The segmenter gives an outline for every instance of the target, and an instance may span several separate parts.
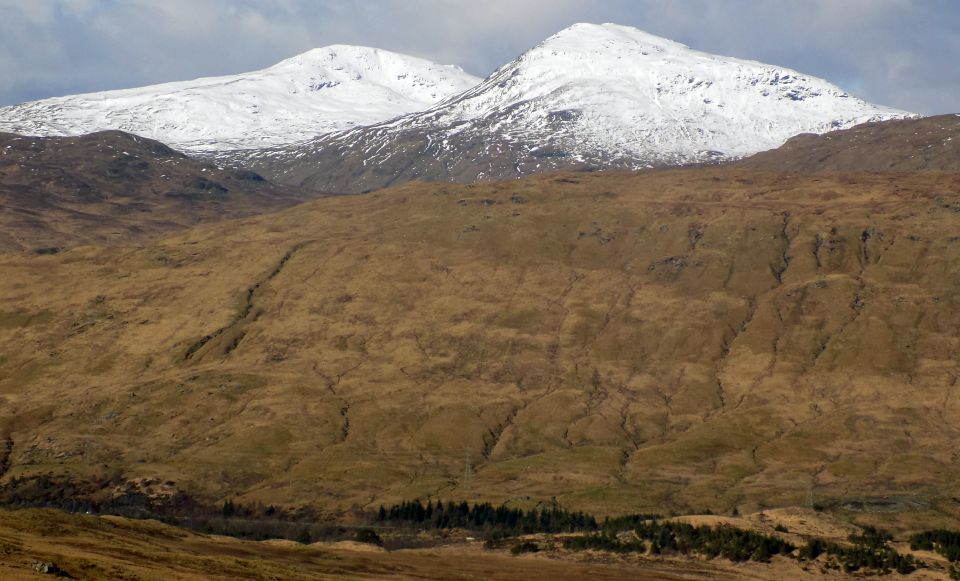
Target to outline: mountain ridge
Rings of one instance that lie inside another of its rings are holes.
[[[948,114],[915,119],[895,120],[879,123],[869,123],[823,135],[803,134],[793,137],[778,149],[760,153],[738,162],[744,168],[792,172],[852,172],[875,171],[911,172],[916,171],[960,171],[960,115]]]
[[[273,179],[324,191],[363,192],[411,180],[470,181],[513,178],[542,171],[578,169],[640,169],[736,159],[780,146],[793,135],[844,129],[864,122],[909,117],[913,114],[867,103],[825,81],[790,69],[754,61],[714,55],[624,25],[580,23],[561,30],[482,80],[459,69],[378,49],[338,44],[311,50],[254,73],[45,100],[0,109],[0,130],[45,134],[81,133],[93,129],[117,128],[150,137],[229,166],[250,166]]]
[[[637,169],[733,159],[777,147],[797,133],[821,133],[870,121],[908,117],[913,114],[866,103],[827,82],[786,68],[700,52],[680,44],[626,26],[578,24],[558,33],[501,68],[477,86],[428,109],[369,126],[326,135],[309,142],[250,152],[233,162],[251,165],[279,180],[332,191],[365,191],[412,180],[472,182],[478,179],[507,179],[546,170],[589,168]],[[220,158],[230,163],[230,153]]]
[[[253,172],[241,170],[225,170],[182,154],[159,142],[118,131],[105,131],[77,137],[29,137],[0,132],[0,251],[32,251],[36,253],[56,253],[68,247],[84,244],[110,245],[143,243],[147,239],[202,223],[249,216],[281,209],[318,196],[311,192],[272,184]]]
[[[260,71],[161,84],[144,87],[53,98],[0,108],[0,131],[43,136],[69,136],[103,130],[116,129],[159,140],[175,148],[192,152],[257,147],[289,143],[354,126],[373,123],[425,108],[480,81],[456,66],[434,64],[427,60],[375,48],[346,45],[333,45],[304,52]]]

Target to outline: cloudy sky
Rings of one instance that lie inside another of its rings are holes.
[[[255,70],[314,47],[341,43],[374,46],[454,64],[482,77],[550,35],[575,22],[614,22],[638,27],[706,51],[782,65],[825,78],[870,101],[926,114],[960,111],[960,0],[233,0],[0,0],[0,105],[60,95]]]

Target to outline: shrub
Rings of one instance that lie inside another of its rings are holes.
[[[514,545],[510,550],[511,554],[516,555],[527,553],[535,553],[540,551],[539,545],[537,543],[530,541],[524,541]]]
[[[355,534],[355,539],[357,542],[375,545],[378,546],[382,546],[383,542],[380,536],[372,529],[358,529]]]

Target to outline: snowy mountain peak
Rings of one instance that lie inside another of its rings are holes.
[[[439,65],[428,60],[375,48],[350,45],[332,45],[311,50],[281,62],[265,71],[270,73],[299,75],[301,80],[306,79],[310,81],[308,88],[312,90],[328,89],[351,83],[372,83],[395,92],[401,98],[412,98],[430,105],[473,86],[481,81],[453,65]]]
[[[632,169],[733,159],[781,146],[788,138],[801,133],[823,133],[872,121],[908,117],[909,113],[867,103],[823,80],[783,67],[706,53],[634,28],[612,24],[577,24],[556,34],[504,66],[480,84],[429,109],[373,125],[323,137],[311,143],[261,152],[245,158],[279,179],[333,191],[364,191],[410,179],[503,179],[546,170],[583,167]],[[344,161],[356,156],[355,165]]]
[[[500,125],[507,134],[518,136],[539,132],[549,141],[572,153],[585,149],[661,161],[701,161],[707,158],[742,156],[778,146],[796,133],[821,133],[870,121],[910,116],[905,112],[868,104],[826,81],[782,67],[701,52],[630,27],[611,24],[577,24],[555,35],[502,68],[478,86],[430,111],[430,123],[477,121],[493,114],[506,116]],[[416,122],[417,114],[397,120],[397,124]]]
[[[583,47],[610,42],[618,42],[629,43],[663,49],[673,48],[690,50],[687,46],[675,41],[648,33],[637,28],[611,23],[598,24],[588,23],[577,23],[559,32],[545,40],[534,50],[562,45],[570,45]]]
[[[454,66],[441,65],[419,58],[367,47],[336,45],[311,50],[257,72],[148,86],[141,88],[56,98],[0,108],[0,131],[47,136],[76,135],[115,128],[159,140],[177,148],[192,151],[254,148],[289,143],[348,128],[372,124],[423,109],[477,84],[481,80]]]

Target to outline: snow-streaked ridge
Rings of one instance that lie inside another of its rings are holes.
[[[159,140],[177,148],[194,152],[252,148],[286,144],[353,127],[372,124],[426,108],[476,85],[481,80],[454,66],[439,65],[423,59],[372,48],[336,45],[307,51],[264,70],[237,75],[208,78],[138,88],[53,98],[0,108],[0,131],[33,135],[52,136],[76,135],[115,128]]]

